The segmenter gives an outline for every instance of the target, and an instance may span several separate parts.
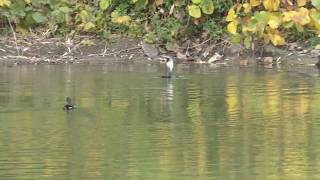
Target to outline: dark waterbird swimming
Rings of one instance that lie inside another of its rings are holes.
[[[160,56],[166,59],[166,64],[165,62],[166,67],[165,72],[166,73],[163,77],[162,75],[161,78],[171,78],[172,74],[172,72],[174,65],[174,61],[172,57],[170,56],[164,55]]]
[[[70,97],[66,97],[66,105],[64,105],[63,109],[68,111],[69,110],[74,110],[76,108],[74,104],[72,104],[71,99]]]

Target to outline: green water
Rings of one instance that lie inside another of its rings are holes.
[[[96,179],[134,179],[138,180],[169,179],[245,179],[320,179],[320,81],[318,77],[278,71],[274,70],[242,68],[219,68],[204,66],[179,65],[175,70],[175,77],[170,80],[158,78],[163,72],[162,65],[124,64],[109,64],[105,65],[65,65],[0,67],[0,179],[8,180],[35,179],[87,180]],[[62,111],[66,95],[72,97],[77,105],[77,110],[70,112]]]

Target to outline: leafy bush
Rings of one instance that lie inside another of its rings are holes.
[[[263,40],[266,44],[270,42],[275,45],[281,45],[285,44],[286,40],[296,40],[291,37],[303,38],[311,38],[315,36],[320,36],[320,0],[301,0],[295,1],[265,0],[250,0],[243,3],[233,0],[128,0],[126,1],[118,0],[5,0],[0,0],[0,12],[1,20],[8,20],[14,24],[17,31],[26,33],[29,28],[38,27],[44,27],[50,29],[55,33],[91,33],[107,37],[113,32],[122,33],[137,37],[143,37],[146,41],[166,44],[192,37],[200,37],[203,32],[207,32],[212,39],[219,40],[225,29],[229,32],[232,42],[243,42],[248,49],[257,40]]]

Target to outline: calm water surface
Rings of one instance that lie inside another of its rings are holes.
[[[176,70],[174,79],[168,80],[158,78],[163,70],[161,65],[123,64],[109,65],[68,65],[0,67],[0,179],[59,179],[63,180],[122,179],[152,180],[157,179],[291,179],[320,179],[320,78],[301,74],[290,73],[282,71],[244,68],[217,68],[205,66],[192,66],[180,65]],[[66,112],[62,110],[66,96],[71,96],[78,107],[74,112]]]

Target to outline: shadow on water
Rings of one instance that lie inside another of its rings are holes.
[[[164,73],[162,64],[143,65],[139,64],[106,64],[108,65],[20,66],[9,68],[0,66],[0,179],[219,179],[318,179],[320,164],[317,158],[320,150],[320,78],[313,76],[306,76],[284,70],[223,67],[215,67],[203,65],[177,65],[171,79],[163,79],[158,76]],[[66,96],[72,96],[77,106],[76,110],[67,112],[62,110]]]

